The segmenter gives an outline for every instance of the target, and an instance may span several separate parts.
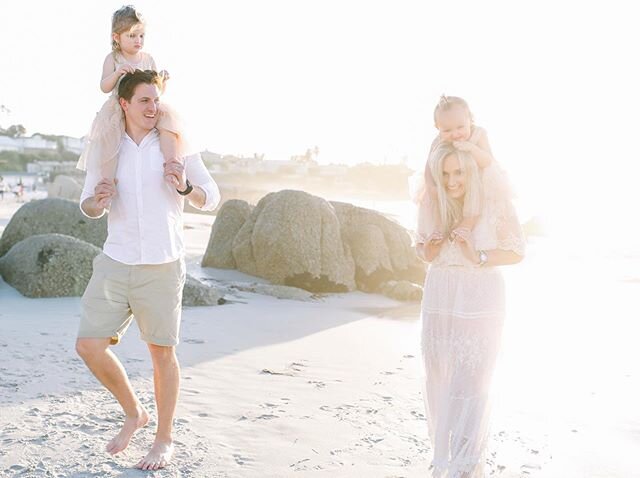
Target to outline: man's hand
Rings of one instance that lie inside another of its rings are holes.
[[[164,175],[165,179],[177,189],[181,191],[186,190],[186,177],[184,163],[180,158],[175,157],[164,163]]]
[[[111,202],[117,191],[116,192],[117,179],[111,179],[104,178],[99,181],[94,190],[94,195],[96,202],[97,207],[104,209],[106,209],[110,207]]]

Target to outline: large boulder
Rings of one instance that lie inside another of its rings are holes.
[[[209,241],[205,254],[202,261],[202,266],[207,267],[234,269],[236,268],[236,263],[233,256],[232,249],[234,239],[241,228],[251,213],[252,208],[246,201],[234,199],[226,201],[221,207],[213,224]]]
[[[81,213],[77,202],[63,199],[54,198],[50,199],[35,200],[25,204],[15,213],[7,225],[0,239],[0,256],[4,255],[15,244],[26,238],[34,235],[52,233],[62,234],[74,237],[98,247],[102,248],[107,236],[107,220],[105,215],[99,219],[89,219]]]
[[[316,292],[344,292],[354,290],[354,262],[348,249],[343,245],[339,221],[331,205],[323,199],[301,191],[285,190],[274,193],[270,193],[260,200],[233,240],[232,253],[238,269],[249,274],[265,278],[275,284],[293,286]]]
[[[25,296],[34,298],[47,297],[81,296],[86,288],[92,273],[92,261],[100,253],[100,249],[93,245],[69,236],[58,234],[43,234],[31,236],[14,245],[0,260],[0,273],[5,281]]]
[[[216,288],[210,285],[204,283],[198,279],[188,274],[187,273],[185,284],[183,291],[182,304],[185,306],[205,306],[220,305],[225,303],[224,294]]]
[[[421,301],[423,292],[422,287],[414,283],[407,281],[389,281],[380,285],[378,292],[393,299],[401,301]]]
[[[424,265],[417,255],[408,231],[379,212],[354,206],[350,204],[341,202],[331,202],[340,223],[343,241],[350,250],[355,263],[355,279],[358,289],[370,292],[375,292],[384,283],[391,280],[405,280],[418,283],[423,283],[425,271]]]
[[[57,175],[53,182],[48,185],[47,189],[49,198],[56,198],[67,199],[75,201],[79,201],[83,187],[72,177],[64,175]]]

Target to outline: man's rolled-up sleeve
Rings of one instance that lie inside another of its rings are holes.
[[[194,154],[186,158],[186,175],[191,184],[200,188],[205,192],[205,204],[200,209],[206,211],[214,210],[220,202],[221,198],[220,190],[202,161],[200,154]]]
[[[83,188],[81,193],[80,200],[80,209],[83,215],[90,218],[95,219],[97,218],[87,215],[82,208],[82,203],[87,199],[95,195],[95,189],[100,179],[97,171],[95,171],[95,168],[87,168],[87,172]],[[105,214],[103,213],[100,217]]]

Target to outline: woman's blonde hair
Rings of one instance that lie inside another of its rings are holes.
[[[481,200],[481,192],[480,175],[478,167],[470,153],[457,150],[451,144],[440,143],[431,154],[427,163],[431,169],[431,175],[436,185],[438,208],[441,221],[446,233],[451,232],[455,225],[461,221],[463,217],[480,216]],[[456,156],[465,179],[465,191],[462,201],[450,198],[447,194],[444,179],[444,165],[445,159],[452,155]]]
[[[456,107],[460,107],[464,109],[469,116],[471,124],[474,125],[474,119],[468,104],[465,100],[460,97],[452,96],[447,96],[443,94],[440,98],[439,101],[434,110],[434,123],[438,128],[438,119],[439,113],[450,110]]]
[[[112,34],[121,34],[129,31],[134,27],[138,25],[144,25],[144,20],[142,14],[136,10],[134,6],[130,5],[126,5],[115,11],[112,17]],[[112,50],[114,53],[119,51],[120,47],[117,41],[112,38]]]

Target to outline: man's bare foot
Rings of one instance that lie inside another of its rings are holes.
[[[162,441],[157,438],[147,455],[135,465],[135,467],[144,470],[157,470],[166,466],[172,458],[174,447],[172,441]]]
[[[107,444],[106,451],[111,454],[114,455],[124,450],[129,444],[131,438],[137,429],[144,427],[149,422],[149,416],[145,409],[139,406],[139,413],[135,416],[126,416],[122,428],[118,434]]]

